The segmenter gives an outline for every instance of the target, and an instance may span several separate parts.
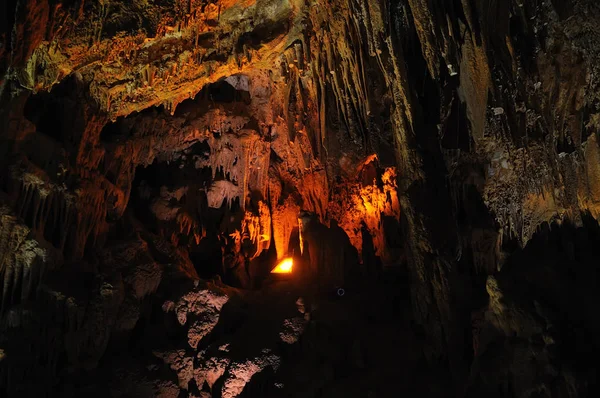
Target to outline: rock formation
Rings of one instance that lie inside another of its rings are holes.
[[[593,0],[6,0],[0,18],[0,396],[48,396],[279,397],[358,396],[563,397],[596,396],[599,317],[594,313],[597,275],[595,243],[600,239],[600,90],[600,6]],[[282,258],[293,258],[294,270],[289,276],[269,273]]]

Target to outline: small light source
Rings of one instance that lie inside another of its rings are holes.
[[[293,259],[290,257],[282,260],[271,272],[272,273],[290,273],[292,272],[293,264]]]

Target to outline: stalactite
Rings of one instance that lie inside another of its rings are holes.
[[[327,176],[324,170],[316,170],[311,173],[307,173],[303,176],[301,190],[303,206],[303,209],[317,214],[322,222],[326,220],[329,197],[329,185],[327,180]]]
[[[238,200],[241,202],[243,196],[243,192],[242,188],[227,180],[218,180],[220,181],[215,181],[207,192],[208,206],[212,208],[220,208],[225,200],[227,206],[231,208],[231,206],[234,200]]]
[[[246,210],[245,215],[241,223],[242,238],[250,241],[256,248],[255,252],[252,254],[251,259],[257,258],[264,251],[269,249],[271,240],[271,229],[272,223],[270,211],[268,206],[264,201],[259,201],[257,214]]]
[[[400,217],[400,206],[396,182],[397,176],[395,168],[388,168],[380,172],[381,186],[373,179],[370,184],[358,183],[350,184],[336,195],[330,203],[329,211],[332,217],[338,220],[341,226],[349,237],[352,244],[361,255],[363,244],[363,223],[372,237],[376,255],[381,258],[384,264],[395,260],[389,251],[386,241],[386,233],[384,226],[383,217],[390,217],[398,221]],[[377,158],[369,157],[360,167],[369,166],[373,167],[373,163]]]
[[[185,236],[192,236],[196,245],[199,244],[202,238],[206,237],[206,231],[189,213],[185,212],[180,212],[177,216],[176,220],[179,226],[178,233],[173,231],[172,237],[172,241],[174,246],[178,246],[178,235],[181,234]]]
[[[298,221],[298,216],[300,212],[300,208],[292,197],[287,197],[282,204],[272,205],[272,232],[278,259],[281,259],[287,255],[290,240],[293,230],[299,226]]]
[[[213,172],[213,178],[215,178],[217,171],[220,169],[228,180],[237,184],[242,190],[242,196],[244,199],[249,188],[252,191],[256,190],[264,196],[266,195],[266,176],[269,166],[269,144],[262,141],[255,131],[240,131],[237,135],[229,134],[223,134],[221,138],[214,138],[209,140],[209,144],[211,148],[210,165]]]
[[[93,247],[99,239],[103,239],[108,230],[108,224],[106,220],[107,206],[105,199],[106,191],[100,188],[88,186],[85,190],[80,191],[76,206],[77,212],[71,231],[73,241],[71,257],[75,258],[79,258],[83,257],[86,246]]]
[[[24,225],[19,223],[15,214],[6,206],[0,203],[0,277],[1,281],[0,294],[2,298],[0,314],[3,314],[13,306],[27,301],[35,297],[45,272],[58,266],[61,257],[51,249],[44,246],[31,237],[31,229]]]

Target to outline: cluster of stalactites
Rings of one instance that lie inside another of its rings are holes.
[[[384,226],[384,217],[390,217],[398,221],[400,217],[400,206],[396,180],[397,176],[395,168],[390,167],[384,170],[381,176],[381,185],[374,180],[370,184],[366,185],[358,183],[349,184],[337,200],[331,202],[330,211],[333,217],[338,220],[340,227],[346,232],[353,246],[362,254],[363,242],[363,235],[365,228],[372,238],[375,254],[380,257],[385,264],[390,258],[386,241]]]
[[[21,303],[33,298],[38,289],[46,270],[55,266],[59,259],[54,250],[41,246],[37,240],[31,238],[31,232],[30,228],[20,223],[17,217],[9,207],[0,202],[0,316],[12,306]]]
[[[270,145],[261,139],[255,131],[249,130],[243,130],[238,135],[228,134],[217,137],[213,135],[208,141],[211,149],[208,160],[198,163],[195,167],[209,166],[212,171],[213,183],[207,192],[208,206],[214,208],[220,208],[225,200],[229,208],[235,200],[239,201],[241,207],[245,209],[245,200],[249,192],[259,192],[264,198],[267,191]],[[219,173],[224,179],[219,180]]]
[[[17,216],[25,220],[26,224],[37,234],[58,249],[64,252],[65,257],[72,259],[82,259],[86,245],[93,246],[99,240],[103,239],[108,229],[107,216],[112,206],[105,198],[118,198],[118,191],[108,184],[97,185],[87,181],[82,182],[80,188],[74,192],[69,192],[62,186],[50,181],[30,164],[24,163],[30,169],[22,170],[14,166],[6,181],[6,189],[8,193],[8,200],[15,210]]]
[[[271,214],[268,205],[262,201],[259,201],[257,214],[256,214],[247,210],[241,224],[242,238],[251,241],[256,248],[255,252],[251,257],[252,259],[258,257],[264,251],[269,250],[271,239]]]

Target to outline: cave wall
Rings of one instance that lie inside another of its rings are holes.
[[[2,239],[3,311],[21,311],[19,305],[46,300],[31,294],[44,286],[44,274],[86,272],[101,278],[128,273],[113,269],[123,261],[109,255],[126,237],[139,248],[154,240],[168,248],[180,274],[196,277],[210,262],[194,261],[208,247],[215,247],[216,273],[235,286],[255,287],[271,262],[290,254],[303,210],[332,237],[342,229],[358,258],[357,276],[370,276],[378,266],[403,266],[408,270],[414,319],[428,337],[428,359],[449,362],[456,390],[493,387],[473,381],[473,360],[484,355],[483,345],[474,348],[475,333],[464,333],[478,313],[498,309],[488,303],[496,279],[515,252],[526,246],[544,223],[583,222],[582,214],[597,219],[600,200],[598,173],[597,22],[600,10],[593,0],[547,1],[438,1],[290,0],[98,1],[7,1],[0,25],[0,181],[3,209]],[[107,338],[125,308],[135,308],[144,295],[121,281],[113,302],[102,306],[111,327],[99,333]],[[317,274],[344,272],[327,247],[314,251],[310,251]],[[37,257],[19,258],[15,242],[26,238]],[[92,358],[101,357],[104,343],[94,343]],[[154,254],[143,264],[167,263]]]

